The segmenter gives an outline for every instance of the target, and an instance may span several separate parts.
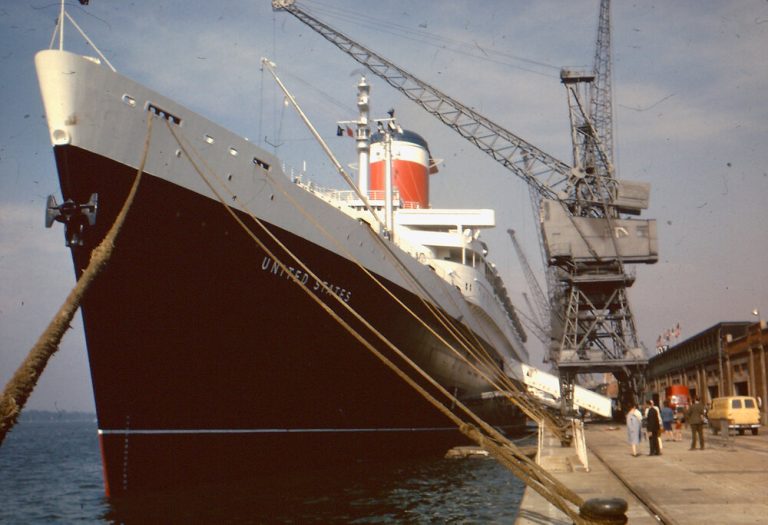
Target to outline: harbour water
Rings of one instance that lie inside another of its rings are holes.
[[[24,419],[10,432],[0,450],[0,523],[307,523],[514,523],[525,486],[501,465],[489,458],[443,459],[403,462],[398,464],[341,466],[304,477],[294,475],[266,481],[199,487],[193,490],[155,493],[123,500],[109,500],[103,495],[102,476],[95,418],[91,416],[73,420],[64,418]]]

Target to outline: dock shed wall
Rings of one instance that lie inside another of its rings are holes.
[[[768,346],[768,323],[762,320],[758,322],[721,322],[689,338],[650,358],[646,374],[646,396],[663,399],[665,387],[677,384],[687,385],[692,395],[696,395],[706,403],[717,397],[732,395],[748,395],[759,399],[763,425],[768,421],[768,357],[766,353]]]

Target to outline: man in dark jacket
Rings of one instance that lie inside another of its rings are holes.
[[[686,412],[686,420],[690,426],[692,435],[690,450],[694,450],[696,447],[697,437],[700,444],[700,448],[704,450],[704,443],[703,428],[706,409],[696,396],[694,397],[691,405]]]
[[[646,427],[648,434],[650,451],[649,455],[661,455],[659,439],[659,435],[661,426],[661,418],[658,410],[651,399],[645,402],[647,407],[645,415],[646,419]]]

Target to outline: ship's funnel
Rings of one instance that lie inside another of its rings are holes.
[[[393,186],[398,192],[404,208],[429,208],[429,190],[430,156],[427,143],[420,135],[410,131],[392,133],[392,162]],[[369,196],[374,200],[383,199],[385,188],[385,155],[384,136],[378,132],[371,136]]]

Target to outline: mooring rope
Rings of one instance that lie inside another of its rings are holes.
[[[482,363],[495,372],[501,383],[506,384],[507,388],[503,389],[488,374],[450,344],[429,325],[408,307],[355,258],[337,238],[332,235],[297,203],[279,182],[266,171],[265,176],[294,206],[297,210],[343,253],[415,319],[419,322],[448,348],[506,397],[509,401],[517,406],[531,419],[544,422],[563,442],[567,441],[566,425],[559,421],[536,400],[521,391],[503,371],[480,342],[477,335],[473,331],[469,331],[475,343],[471,342],[455,322],[439,309],[434,298],[426,288],[400,260],[394,253],[391,246],[369,228],[367,232],[391,259],[393,265],[403,278],[433,301],[428,301],[420,295],[416,295],[423,305],[433,316],[476,361]],[[362,197],[344,170],[303,114],[296,101],[292,99],[292,102],[312,132],[318,139],[326,152],[345,180]],[[365,198],[362,199],[365,207],[377,221],[379,219]],[[215,176],[215,172],[208,165],[204,158],[198,155],[199,161]],[[217,177],[218,182],[234,199],[234,193]],[[271,72],[288,96],[290,96],[272,70]],[[451,295],[447,294],[450,302],[460,309]],[[471,310],[466,310],[470,317],[475,317]],[[518,395],[510,395],[509,391]]]
[[[580,507],[583,500],[546,471],[534,463],[510,441],[478,417],[412,361],[388,339],[333,293],[328,294],[345,307],[368,329],[435,388],[454,402],[487,433],[482,432],[475,426],[464,421],[380,351],[318,296],[307,289],[301,287],[320,306],[356,339],[386,365],[454,423],[463,434],[481,446],[552,504],[569,516],[576,523],[585,523],[567,502]],[[58,350],[60,343],[89,288],[108,264],[114,250],[115,242],[135,198],[144,170],[150,147],[153,115],[147,114],[147,131],[142,158],[133,183],[125,202],[109,231],[100,244],[92,250],[89,263],[65,301],[24,361],[6,386],[0,399],[0,446],[14,425],[52,355]],[[195,163],[186,148],[170,125],[166,122],[171,133],[186,154],[194,168],[231,215],[249,235],[286,272],[287,268],[242,221],[222,197]],[[309,274],[322,283],[300,259],[275,237],[257,217],[251,215],[258,225],[291,257]],[[460,342],[464,336],[455,326],[451,331]],[[437,318],[445,315],[430,304],[435,309]],[[478,345],[489,359],[487,352],[478,341]],[[288,273],[293,279],[298,280],[292,273]],[[464,347],[473,346],[466,341]],[[325,285],[327,292],[333,292]]]
[[[14,427],[26,402],[33,391],[50,358],[58,349],[61,341],[90,286],[108,264],[113,252],[116,238],[134,201],[141,179],[148,154],[151,136],[153,116],[147,112],[147,132],[141,161],[132,186],[124,204],[107,234],[98,246],[93,249],[88,265],[56,314],[13,376],[6,385],[0,400],[0,446],[9,431]]]
[[[435,305],[436,301],[425,287],[399,259],[393,252],[392,246],[378,235],[370,228],[365,229],[369,235],[389,256],[394,266],[403,278],[421,291],[434,302],[427,301],[422,295],[416,294],[421,303],[432,315],[476,361],[484,364],[488,369],[496,372],[494,378],[454,347],[430,325],[422,319],[351,254],[342,243],[296,202],[280,183],[267,172],[265,176],[293,205],[296,209],[342,252],[346,254],[356,265],[388,295],[456,355],[506,397],[512,403],[520,408],[527,416],[536,421],[543,421],[552,432],[563,442],[567,441],[567,423],[559,421],[536,400],[533,400],[524,392],[506,375],[479,340],[476,333],[469,331],[475,343],[472,343],[454,321]],[[203,158],[199,158],[201,162],[213,173]],[[449,300],[458,308],[452,297],[448,295]],[[219,183],[227,189],[226,184],[219,179]],[[509,395],[510,390],[518,396]]]
[[[421,385],[378,349],[365,337],[336,312],[320,297],[304,286],[299,286],[307,295],[353,337],[399,377],[413,388],[445,416],[451,420],[463,434],[487,450],[542,496],[577,522],[582,522],[568,502],[580,507],[583,503],[582,498],[565,486],[551,474],[532,461],[511,442],[481,419],[423,370],[349,305],[323,284],[329,295],[348,311],[366,328],[428,383],[474,420],[489,435],[485,435],[476,427],[466,422],[432,395]],[[301,284],[297,277],[241,219],[216,188],[197,163],[173,127],[166,123],[169,130],[194,169],[227,211],[253,241],[285,271],[295,283]],[[309,275],[319,282],[324,282],[268,229],[254,214],[250,214],[251,219],[290,257]],[[216,177],[221,185],[220,178]]]

